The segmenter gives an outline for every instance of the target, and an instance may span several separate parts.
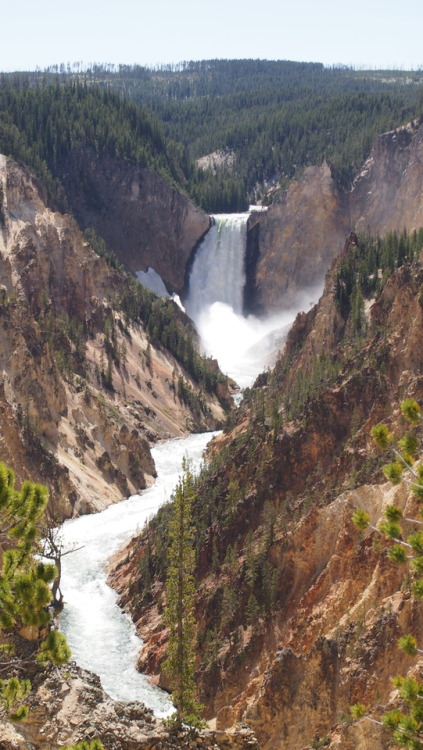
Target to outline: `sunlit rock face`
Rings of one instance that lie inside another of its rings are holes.
[[[190,409],[175,397],[172,382],[182,371],[175,359],[162,347],[158,350],[151,343],[148,360],[146,356],[149,338],[142,325],[124,326],[116,301],[126,286],[126,278],[111,268],[85,241],[74,218],[51,210],[46,204],[36,181],[29,172],[4,156],[0,156],[0,181],[3,196],[0,219],[0,393],[2,460],[15,470],[17,483],[29,478],[49,486],[55,518],[98,510],[150,484],[155,471],[149,445],[157,440],[181,435],[197,427],[191,419]],[[111,363],[111,387],[106,387],[101,373],[106,367],[105,324],[113,321],[116,338],[116,351],[120,352],[120,364]],[[75,357],[76,345],[70,337],[71,328],[79,333],[79,355]],[[223,418],[223,409],[217,403],[210,408],[219,421]],[[213,415],[210,426],[214,427],[217,421]],[[190,378],[190,387],[199,387]]]
[[[409,125],[378,136],[368,160],[364,164],[349,192],[341,191],[336,184],[326,163],[306,168],[300,178],[291,184],[278,201],[263,214],[253,213],[248,222],[246,307],[252,312],[262,314],[290,306],[298,290],[311,285],[322,278],[334,257],[341,251],[345,237],[352,231],[384,236],[389,230],[410,231],[423,227],[423,126]]]
[[[328,165],[324,164],[320,167],[308,167],[298,181],[292,183],[282,196],[280,202],[271,206],[266,213],[252,213],[248,227],[247,261],[249,270],[247,302],[251,311],[261,314],[278,311],[292,306],[299,291],[323,281],[324,275],[331,261],[341,251],[349,223],[348,214],[345,210],[344,198],[334,182]]]
[[[351,209],[351,220],[358,232],[366,232],[368,226],[373,234],[378,233],[382,236],[392,229],[401,232],[404,228],[409,231],[420,228],[423,224],[423,125],[418,128],[409,125],[381,135],[377,139],[369,159],[365,163],[353,186],[350,203]]]

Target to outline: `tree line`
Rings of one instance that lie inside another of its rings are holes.
[[[308,165],[327,161],[340,185],[348,188],[378,134],[420,117],[423,111],[422,72],[393,72],[389,77],[381,71],[356,71],[350,68],[325,68],[322,64],[255,60],[211,60],[158,67],[92,65],[89,69],[61,67],[30,74],[2,74],[0,81],[0,149],[26,162],[54,187],[54,167],[62,155],[79,143],[158,169],[188,193],[195,202],[210,213],[245,210],[249,202],[259,199],[273,200],[289,181]],[[198,168],[197,159],[217,150],[229,153],[235,157],[214,172]]]

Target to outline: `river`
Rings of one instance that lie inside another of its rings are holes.
[[[142,527],[164,502],[169,500],[180,475],[183,458],[189,458],[194,473],[200,467],[204,449],[214,433],[204,433],[165,442],[154,447],[152,451],[158,475],[155,484],[141,493],[114,505],[97,514],[83,516],[65,522],[62,529],[63,549],[82,548],[62,558],[62,580],[61,585],[65,600],[65,607],[61,617],[61,628],[66,635],[72,651],[72,656],[78,665],[99,674],[104,689],[114,699],[127,701],[138,700],[153,710],[156,716],[166,716],[174,709],[167,694],[155,686],[135,668],[136,658],[142,643],[137,636],[132,621],[117,605],[117,595],[107,584],[106,565],[109,558]]]
[[[131,621],[117,606],[115,592],[107,586],[105,569],[108,560],[115,551],[131,538],[170,496],[177,483],[184,455],[191,460],[193,470],[200,465],[202,453],[212,434],[202,434],[161,444],[151,449],[158,474],[157,483],[143,493],[111,506],[101,513],[67,521],[63,527],[63,542],[66,548],[83,545],[81,550],[63,557],[62,591],[66,600],[61,622],[76,662],[99,675],[104,688],[114,699],[142,701],[159,716],[164,716],[173,710],[168,695],[155,687],[135,669],[136,657],[141,645]],[[280,346],[297,312],[307,306],[306,301],[317,297],[321,287],[308,291],[295,308],[265,319],[244,315],[243,307],[247,214],[213,216],[213,225],[197,252],[191,273],[189,293],[184,303],[188,313],[197,326],[205,353],[218,359],[221,369],[235,379],[241,387],[251,385],[258,373],[272,362],[272,355]],[[159,292],[166,291],[156,272],[150,273]]]

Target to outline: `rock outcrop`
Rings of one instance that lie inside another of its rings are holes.
[[[210,399],[204,414],[198,415],[177,397],[175,384],[181,376],[197,396],[201,388],[165,348],[152,345],[143,324],[132,324],[125,319],[117,301],[125,289],[126,279],[100,258],[84,240],[74,218],[47,209],[36,183],[27,171],[1,155],[0,174],[3,195],[0,229],[0,406],[3,416],[0,432],[3,460],[14,468],[18,483],[27,478],[47,484],[51,491],[53,516],[59,518],[101,508],[145,487],[156,474],[149,447],[156,440],[186,434],[189,430],[214,428],[224,414],[216,399]],[[175,306],[175,316],[183,315]]]
[[[298,291],[321,282],[331,262],[342,249],[345,236],[352,230],[362,233],[383,236],[389,231],[411,231],[423,227],[423,127],[412,124],[378,136],[370,156],[363,166],[348,193],[339,190],[327,164],[306,168],[300,178],[292,183],[277,202],[270,206],[266,212],[252,214],[249,220],[247,256],[248,277],[246,302],[248,310],[261,314],[272,312],[293,306]]]
[[[82,228],[94,228],[127,268],[135,272],[153,268],[162,278],[169,290],[182,294],[185,282],[185,269],[189,262],[193,250],[210,227],[210,217],[192,204],[184,194],[172,187],[164,177],[150,169],[137,167],[123,160],[96,154],[85,147],[84,151],[74,150],[58,166],[58,173],[66,192],[70,207]]]
[[[108,750],[194,750],[201,747],[205,750],[260,750],[252,730],[240,726],[230,733],[218,730],[204,730],[194,734],[184,731],[175,732],[167,728],[161,720],[155,718],[150,710],[141,703],[113,701],[104,691],[97,676],[73,665],[60,669],[47,669],[35,678],[32,691],[27,702],[30,707],[29,717],[23,722],[14,726],[0,719],[0,750],[55,750],[59,747],[98,738]]]

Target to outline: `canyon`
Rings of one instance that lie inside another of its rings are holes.
[[[149,446],[160,439],[181,435],[193,429],[214,428],[223,419],[223,408],[215,396],[206,396],[207,414],[196,415],[175,395],[175,385],[180,375],[196,393],[200,387],[170,353],[154,345],[142,324],[128,324],[116,301],[126,288],[125,278],[92,250],[72,217],[54,212],[46,206],[36,182],[30,174],[3,156],[0,165],[4,196],[0,237],[2,306],[1,346],[2,388],[1,406],[3,414],[1,433],[3,460],[12,465],[20,482],[27,476],[48,485],[51,496],[51,509],[55,519],[98,509],[152,483],[155,472]],[[120,354],[109,367],[106,349],[105,328],[109,328],[115,352]],[[104,379],[106,367],[110,368],[111,383],[105,388]],[[175,317],[181,314],[173,303]]]
[[[198,493],[211,520],[198,551],[197,642],[198,687],[208,717],[215,727],[205,746],[293,750],[322,746],[351,750],[386,749],[388,738],[376,724],[341,722],[356,699],[379,707],[394,705],[397,698],[388,678],[397,672],[418,674],[421,664],[396,652],[397,635],[409,630],[422,641],[423,618],[401,571],[390,564],[372,532],[360,535],[351,523],[352,509],[362,505],[376,524],[387,504],[393,502],[415,515],[415,502],[405,488],[381,484],[380,459],[370,442],[370,425],[385,418],[396,432],[402,427],[397,403],[406,396],[423,399],[422,323],[423,257],[391,274],[379,296],[365,301],[365,335],[354,336],[350,312],[344,314],[335,295],[340,265],[356,242],[351,232],[378,235],[423,227],[423,127],[414,124],[380,136],[349,193],[339,190],[327,164],[307,168],[267,211],[252,213],[248,221],[244,310],[264,316],[292,305],[298,292],[326,278],[320,302],[297,317],[274,369],[261,374],[208,452],[209,470]],[[11,160],[0,156],[3,199],[0,218],[1,352],[2,380],[0,394],[2,459],[14,468],[19,483],[28,477],[49,485],[53,519],[94,512],[153,483],[155,472],[150,446],[161,439],[222,427],[230,402],[230,384],[223,377],[219,394],[206,392],[169,350],[152,342],[146,325],[127,320],[116,301],[124,291],[126,279],[92,248],[80,230],[93,227],[128,270],[135,272],[154,268],[170,291],[185,295],[193,257],[212,220],[159,176],[112,159],[85,153],[73,155],[60,169],[74,218],[51,209],[34,177]],[[137,707],[112,706],[93,677],[74,672],[59,683],[41,683],[26,730],[6,728],[18,748],[53,748],[57,742],[80,738],[69,717],[60,725],[60,699],[83,712],[74,720],[115,748],[169,746],[154,719]],[[114,559],[110,579],[146,644],[138,665],[158,682],[167,633],[162,622],[163,578],[157,573],[151,596],[145,598],[139,573],[146,550],[145,537],[136,537]],[[316,392],[300,392],[301,409],[293,415],[286,410],[300,381],[310,377],[320,382]],[[208,407],[200,411],[176,396],[176,384],[180,377]],[[107,329],[120,356],[112,362],[107,388]],[[37,715],[36,707],[53,701],[56,718]],[[236,607],[222,620],[222,605],[237,591]],[[68,701],[78,679],[91,685]],[[259,615],[247,610],[251,594],[262,607]],[[75,371],[71,376],[66,366],[70,358]],[[102,703],[109,703],[100,722]],[[242,737],[244,723],[252,730]],[[84,357],[79,342],[83,330]]]
[[[420,340],[422,327],[422,256],[411,269],[400,269],[392,275],[377,302],[371,298],[366,305],[367,332],[362,341],[354,341],[348,316],[343,316],[335,298],[336,280],[342,260],[356,241],[355,235],[348,239],[344,222],[341,252],[328,271],[323,295],[315,308],[298,316],[274,374],[257,379],[251,399],[243,403],[233,429],[212,444],[208,460],[224,456],[223,468],[212,470],[198,492],[204,504],[214,485],[223,509],[233,486],[238,486],[236,509],[229,524],[217,513],[203,539],[198,564],[198,685],[209,717],[216,717],[218,726],[225,727],[243,720],[253,727],[263,748],[301,748],[326,736],[328,746],[353,748],[386,747],[386,737],[376,725],[339,723],[356,700],[388,706],[395,698],[388,677],[405,669],[418,675],[418,666],[411,658],[407,665],[395,645],[400,633],[411,629],[418,639],[422,636],[418,605],[403,582],[403,574],[385,559],[374,537],[360,538],[350,521],[354,507],[365,506],[376,524],[386,504],[396,504],[416,515],[415,501],[407,491],[381,484],[380,463],[370,440],[370,426],[393,413],[393,428],[400,430],[398,401],[407,395],[422,400],[422,364]],[[411,231],[421,225],[421,186],[416,190],[413,177],[408,190],[406,175],[419,169],[421,129],[416,129],[414,142],[409,130],[384,135],[378,142],[349,199],[355,202],[357,224],[367,222],[371,233],[395,228],[389,202],[382,209],[375,198],[366,216],[354,191],[363,192],[362,180],[377,193],[378,179],[384,186],[392,159],[398,165],[391,184],[391,196],[409,195],[403,221]],[[121,553],[111,580],[121,594],[121,604],[131,612],[145,643],[139,667],[161,679],[160,663],[167,638],[160,617],[161,587],[158,579],[152,601],[145,603],[138,572],[146,550],[141,537]],[[281,398],[295,390],[297,381],[326,357],[334,361],[343,352],[340,372],[319,389],[318,398],[306,398],[296,419],[284,420],[276,439],[269,391]],[[252,590],[259,600],[259,582],[250,590],[245,581],[251,547],[260,561],[264,543],[271,570],[277,571],[273,594],[277,612],[264,616],[255,627],[247,624],[248,597]],[[228,590],[237,592],[237,607],[226,630],[219,617]],[[252,218],[262,229],[280,208],[276,206]],[[320,234],[314,236],[317,248],[325,250]],[[270,284],[278,278],[278,269],[271,268]],[[392,154],[403,137],[399,154]],[[272,540],[265,542],[272,523]],[[298,260],[293,248],[288,258]],[[273,295],[268,286],[267,305]],[[296,269],[309,267],[304,260]]]
[[[414,518],[417,504],[406,488],[381,484],[380,459],[371,444],[370,426],[385,417],[394,431],[400,430],[399,398],[412,395],[420,401],[423,395],[421,333],[423,320],[422,299],[422,257],[410,271],[401,268],[392,276],[378,302],[369,309],[369,333],[359,347],[349,338],[333,297],[335,266],[327,277],[325,291],[316,309],[297,319],[288,338],[285,356],[291,360],[288,375],[278,382],[279,391],[292,392],[298,372],[309,371],[319,347],[327,354],[344,346],[344,362],[332,382],[320,388],[318,397],[308,399],[299,416],[272,427],[267,393],[275,386],[266,377],[256,383],[253,399],[244,405],[234,427],[212,443],[209,459],[211,469],[198,489],[203,514],[209,515],[218,497],[210,526],[203,533],[197,568],[198,686],[209,718],[215,717],[219,728],[244,721],[253,728],[262,748],[302,748],[324,736],[331,748],[385,748],[386,738],[375,726],[341,724],[351,704],[359,700],[380,707],[395,699],[388,677],[393,674],[419,670],[413,658],[406,662],[395,644],[400,634],[411,630],[418,640],[423,636],[421,613],[404,580],[404,573],[387,560],[375,534],[360,535],[350,521],[355,508],[364,506],[376,525],[386,504],[396,504]],[[163,589],[158,575],[149,598],[145,599],[139,573],[145,553],[145,536],[132,541],[116,559],[111,581],[121,593],[121,604],[130,611],[145,642],[139,667],[161,680],[160,664],[167,639],[160,616]],[[248,614],[251,594],[263,607],[261,616]],[[236,603],[227,611],[231,591],[236,592]],[[236,507],[226,516],[231,493]],[[274,375],[284,371],[282,357]]]

